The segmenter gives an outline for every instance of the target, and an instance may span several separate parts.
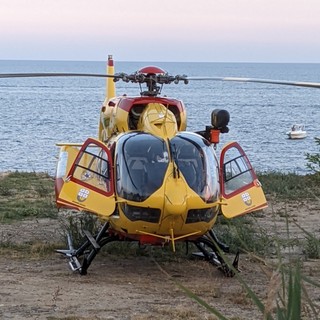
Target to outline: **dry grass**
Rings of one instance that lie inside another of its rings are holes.
[[[6,223],[27,218],[57,217],[57,209],[54,202],[54,179],[48,175],[43,173],[29,173],[11,172],[9,173],[2,173],[0,177],[0,223]]]

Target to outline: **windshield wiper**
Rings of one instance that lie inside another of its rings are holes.
[[[171,157],[173,164],[173,177],[176,178],[180,178],[180,170],[178,164],[178,162],[176,154],[176,146],[174,143],[172,146],[169,140],[169,149]]]

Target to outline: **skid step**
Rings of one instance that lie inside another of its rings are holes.
[[[99,250],[100,248],[100,246],[96,241],[92,235],[88,230],[83,230],[83,234],[84,233],[86,237],[94,248],[95,250]]]
[[[68,263],[72,271],[76,271],[81,270],[81,265],[78,259],[74,256],[69,258],[69,262]]]

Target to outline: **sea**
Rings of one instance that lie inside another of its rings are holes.
[[[315,138],[320,136],[320,89],[305,88],[289,86],[254,83],[218,81],[191,81],[186,85],[182,83],[165,85],[161,94],[182,100],[186,107],[188,120],[187,131],[199,131],[211,124],[211,112],[215,109],[226,109],[230,112],[229,132],[221,135],[217,151],[218,155],[223,145],[230,141],[237,141],[245,151],[256,171],[261,172],[271,172],[295,173],[304,175],[311,172],[307,167],[306,153],[319,153],[319,147],[315,142]],[[55,174],[57,159],[59,150],[55,143],[62,142],[72,142],[81,143],[89,137],[97,137],[100,109],[105,97],[105,78],[55,78],[18,78],[0,79],[0,172],[11,171],[46,172],[51,175]],[[165,70],[172,75],[257,78],[294,81],[320,82],[320,64],[268,63],[239,63],[131,62],[115,62],[115,72],[132,73],[147,65],[155,65]],[[0,61],[0,73],[59,72],[92,73],[106,73],[106,61]],[[294,123],[305,125],[308,135],[304,140],[288,140],[286,133]],[[139,96],[141,90],[137,84],[117,82],[117,95],[130,95]]]

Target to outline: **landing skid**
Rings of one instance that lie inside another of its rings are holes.
[[[109,225],[107,221],[102,227],[97,235],[93,236],[89,231],[84,231],[86,239],[82,245],[78,249],[74,249],[71,237],[70,235],[67,236],[68,244],[69,249],[65,250],[56,250],[57,252],[62,254],[69,259],[69,265],[72,271],[78,271],[82,275],[87,275],[87,270],[95,257],[102,247],[108,243],[119,240],[118,236],[114,235],[109,235],[108,231]]]
[[[234,270],[239,271],[238,265],[239,259],[239,251],[236,255],[232,264],[233,268],[229,267],[223,258],[220,253],[222,251],[228,253],[230,248],[219,240],[211,229],[208,234],[201,237],[194,241],[193,242],[200,252],[196,252],[191,255],[201,258],[218,267],[219,270],[227,277],[232,277],[236,274]]]
[[[74,249],[71,237],[70,235],[67,236],[68,244],[68,249],[64,250],[55,250],[69,259],[69,265],[72,271],[77,271],[82,275],[86,275],[90,264],[103,246],[111,242],[118,241],[122,241],[117,234],[112,234],[111,236],[108,230],[110,225],[107,221],[102,227],[98,233],[94,236],[88,231],[83,231],[86,239],[78,249]],[[233,268],[230,268],[218,251],[229,252],[229,247],[219,241],[211,229],[206,235],[202,236],[196,240],[192,241],[201,252],[193,253],[194,256],[200,257],[212,264],[218,267],[218,269],[222,271],[225,276],[229,277],[233,277],[235,274],[234,270],[240,271],[238,269],[239,252],[236,256],[232,264]]]

